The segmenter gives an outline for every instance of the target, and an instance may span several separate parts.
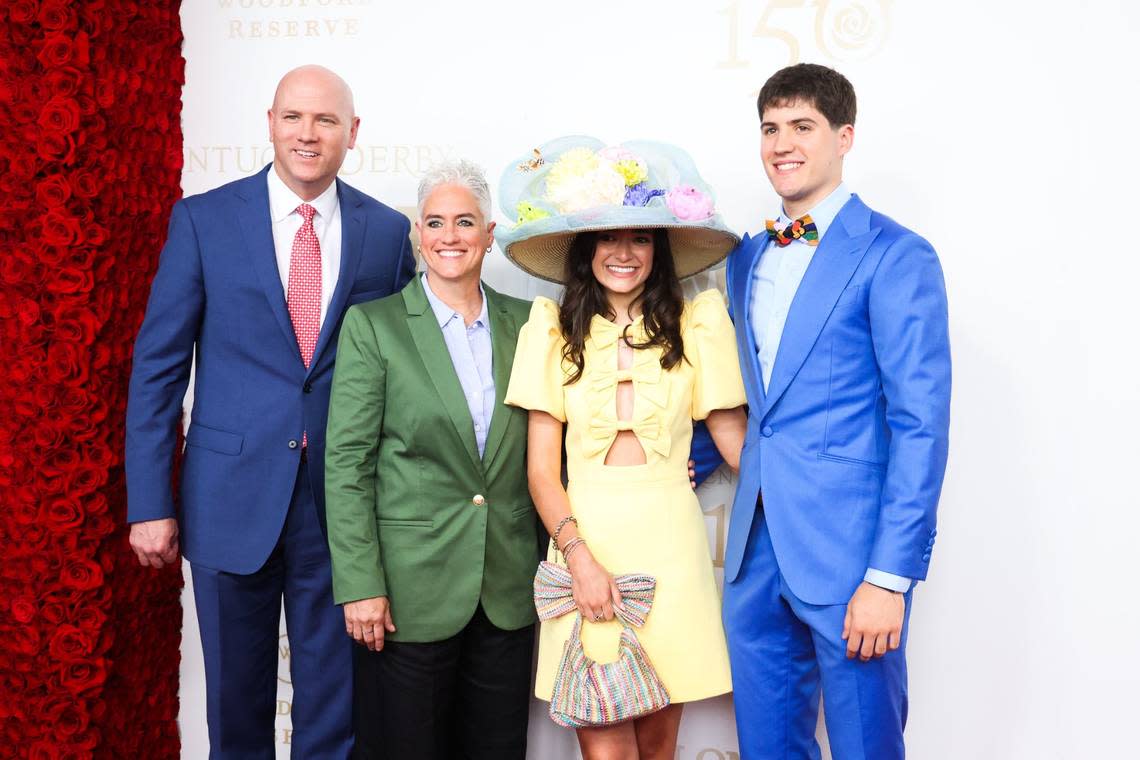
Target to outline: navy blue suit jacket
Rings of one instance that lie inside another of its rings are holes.
[[[251,573],[261,566],[277,542],[290,504],[301,453],[302,433],[307,434],[309,475],[323,525],[325,427],[334,360],[343,315],[350,305],[398,292],[414,273],[407,217],[337,180],[342,229],[341,269],[309,369],[303,364],[287,307],[276,260],[267,189],[268,166],[255,175],[180,201],[173,207],[168,234],[135,347],[127,413],[126,460],[129,522],[179,516],[183,554],[193,563],[225,572]],[[183,399],[195,361],[192,420],[187,435],[181,482],[180,514],[176,516],[171,487],[171,464]]]
[[[935,251],[924,239],[851,196],[823,237],[791,305],[767,391],[763,386],[749,309],[754,268],[766,245],[765,236],[744,240],[728,259],[727,284],[749,407],[748,427],[725,555],[725,579],[734,582],[740,569],[760,493],[778,565],[792,592],[804,602],[819,605],[846,603],[869,567],[913,579],[925,579],[935,538],[936,512],[947,458],[951,376],[946,297],[943,276]]]

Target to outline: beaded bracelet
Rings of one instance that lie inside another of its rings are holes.
[[[568,515],[561,520],[557,525],[552,537],[556,549],[561,550],[558,541],[560,533],[567,523],[572,522],[577,526],[578,522],[573,515]]]
[[[564,561],[568,562],[571,553],[580,546],[586,543],[585,539],[579,536],[576,536],[568,541],[562,552]]]

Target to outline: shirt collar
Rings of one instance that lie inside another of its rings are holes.
[[[274,223],[282,221],[295,211],[302,203],[306,203],[289,188],[276,172],[275,166],[271,166],[267,175],[267,181],[271,218]],[[339,202],[336,187],[335,179],[317,198],[306,202],[316,210],[317,215],[327,222],[331,217]]]
[[[461,322],[463,317],[439,298],[430,288],[426,271],[422,276],[422,282],[426,296],[439,325],[442,329],[452,318],[459,318]],[[480,293],[482,301],[480,312],[472,326],[480,325],[484,327],[488,327],[488,310],[486,294],[480,282]]]
[[[816,226],[819,238],[821,241],[829,227],[852,194],[844,182],[841,182],[831,193],[808,212]],[[781,208],[781,213],[777,221],[777,227],[781,228],[792,221]]]

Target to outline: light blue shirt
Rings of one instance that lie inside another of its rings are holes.
[[[437,297],[430,287],[426,272],[422,279],[426,296],[443,334],[445,343],[465,397],[472,421],[479,454],[483,455],[489,426],[493,413],[496,395],[493,373],[491,336],[486,295],[481,286],[482,305],[479,315],[470,326],[466,325],[462,316]]]
[[[765,390],[769,386],[783,331],[792,302],[817,248],[798,239],[785,246],[777,246],[769,241],[753,274],[751,312],[751,323]],[[814,208],[808,212],[816,226],[820,241],[851,194],[843,182]],[[782,211],[775,223],[780,230],[793,221]]]
[[[785,246],[776,246],[769,240],[752,275],[752,300],[749,306],[752,329],[765,390],[769,386],[790,306],[818,248],[800,240],[794,240]],[[816,226],[820,243],[839,212],[851,197],[851,192],[842,181],[834,191],[808,212]],[[912,579],[870,568],[866,572],[864,580],[871,584],[899,592],[907,592],[913,584]],[[793,220],[782,211],[775,223],[780,230]]]

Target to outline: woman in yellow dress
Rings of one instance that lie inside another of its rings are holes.
[[[720,262],[738,241],[713,211],[711,196],[686,154],[670,146],[639,142],[608,149],[587,138],[565,138],[549,144],[505,172],[501,199],[519,215],[519,223],[505,235],[504,249],[511,260],[533,274],[566,285],[561,304],[538,297],[519,337],[506,403],[529,409],[528,477],[536,508],[552,537],[549,560],[562,555],[572,578],[573,599],[583,619],[581,637],[586,656],[601,663],[614,660],[623,625],[613,615],[621,599],[613,576],[630,572],[655,577],[657,591],[645,624],[635,632],[671,700],[666,709],[616,725],[577,729],[584,758],[674,758],[682,705],[732,690],[720,606],[702,511],[690,485],[687,467],[693,420],[705,420],[720,453],[735,469],[745,435],[744,394],[732,325],[721,294],[712,289],[685,303],[679,280]],[[541,623],[536,695],[550,701],[556,673],[576,616],[566,615]],[[568,484],[563,488],[561,463],[564,433]]]

